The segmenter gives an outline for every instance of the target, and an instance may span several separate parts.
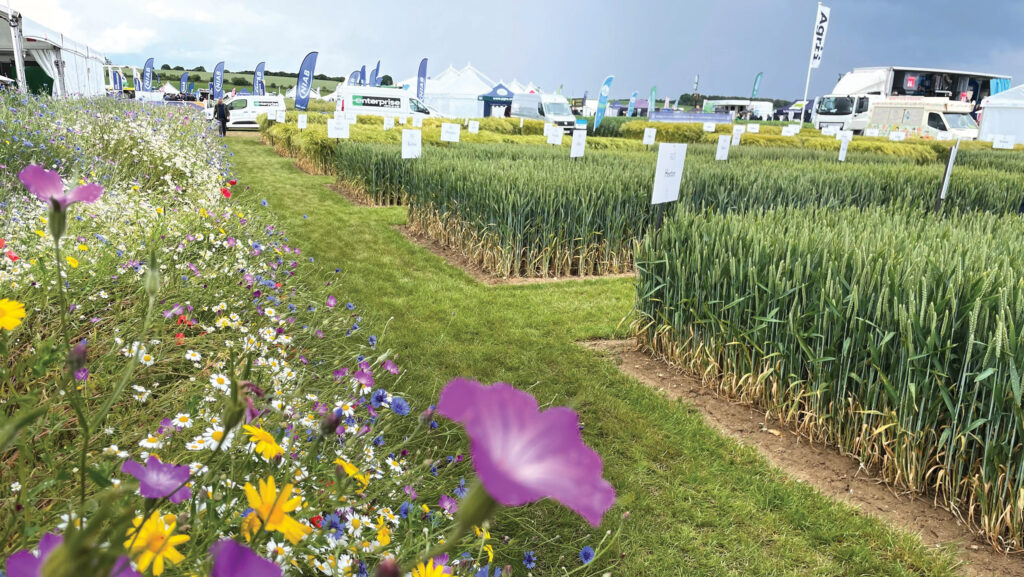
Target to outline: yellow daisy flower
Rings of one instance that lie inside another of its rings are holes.
[[[138,564],[138,569],[142,572],[146,572],[152,565],[152,572],[154,576],[162,575],[165,565],[165,559],[172,564],[177,564],[184,560],[184,556],[174,547],[190,540],[188,535],[173,535],[176,525],[173,515],[162,517],[159,511],[155,511],[144,523],[141,516],[133,520],[134,528],[127,530],[128,539],[124,543],[134,561]],[[137,530],[139,535],[134,536]]]
[[[79,261],[73,257],[67,255],[66,259],[67,263],[73,268],[77,268],[79,265]]]
[[[445,567],[442,565],[435,565],[433,559],[430,559],[427,564],[420,563],[412,570],[412,577],[444,577],[447,575],[444,571]]]
[[[366,473],[361,473],[356,466],[341,459],[338,459],[334,462],[341,467],[349,478],[354,479],[360,483],[360,491],[364,491],[367,487],[369,482],[369,477]]]
[[[258,516],[258,520],[265,525],[266,531],[277,531],[282,533],[286,539],[295,544],[312,532],[312,528],[298,522],[287,514],[297,509],[302,502],[302,498],[297,496],[292,499],[291,495],[294,488],[293,484],[286,484],[279,495],[272,475],[266,481],[258,480],[259,491],[250,483],[246,483],[244,490],[249,505]]]
[[[0,329],[10,331],[22,324],[22,320],[25,316],[25,311],[24,304],[19,302],[6,299],[0,299]]]
[[[260,428],[244,424],[243,428],[249,436],[252,443],[256,443],[255,451],[266,459],[269,460],[276,458],[284,452],[283,448],[277,444],[272,435]]]

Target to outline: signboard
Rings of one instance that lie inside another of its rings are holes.
[[[584,118],[577,118],[575,122],[575,130],[582,130],[586,131],[588,126],[587,120]]]
[[[350,138],[350,130],[351,124],[343,117],[334,119],[335,128],[338,138],[346,139]]]
[[[752,134],[759,134],[760,130],[760,125],[756,124],[749,124],[751,125],[747,125],[747,132],[751,133]]]
[[[307,128],[307,115],[304,113],[298,115],[298,129],[303,130]]]
[[[687,144],[662,143],[659,148],[651,205],[677,201],[679,197],[679,191],[686,158]]]
[[[472,134],[479,134],[479,121],[473,120],[468,122],[468,132]]]
[[[731,138],[730,135],[720,135],[718,141],[716,153],[716,161],[726,161],[728,158]]]
[[[327,122],[327,135],[328,139],[337,139],[341,137],[338,134],[338,130],[337,126],[336,121],[332,119]]]
[[[422,149],[422,134],[420,130],[410,129],[402,129],[402,159],[412,159],[421,157]]]
[[[864,131],[864,136],[869,137],[879,137],[880,133],[879,129],[875,128],[869,128]]]
[[[830,8],[819,4],[817,17],[812,42],[812,51],[810,68],[815,69],[819,68],[821,63],[823,50],[829,25],[830,17]]]
[[[557,127],[553,127],[549,132],[547,138],[547,143],[554,145],[561,145],[563,140],[564,132],[561,128]]]
[[[993,135],[993,149],[1001,149],[1012,150],[1015,145],[1015,137],[1011,135]]]
[[[397,97],[368,96],[364,95],[352,95],[351,100],[353,106],[382,108],[389,109],[401,109],[401,98]]]
[[[584,129],[575,129],[573,132],[570,154],[570,158],[578,158],[584,156],[587,135],[587,131]]]
[[[852,141],[855,133],[851,130],[841,130],[836,135],[836,139],[842,141]]]
[[[649,127],[645,128],[643,138],[643,144],[647,146],[655,145],[656,137],[657,128]]]
[[[357,124],[358,120],[358,114],[353,111],[345,111],[345,117],[349,124],[353,125]]]
[[[461,129],[462,128],[460,124],[450,123],[442,123],[440,140],[443,142],[459,142]]]
[[[796,126],[784,126],[781,131],[782,136],[789,137],[793,137],[797,135]]]
[[[951,151],[946,170],[940,195],[940,201],[944,201],[946,197],[952,172],[960,144],[960,140],[957,140]]]
[[[703,123],[703,131],[708,133],[712,133],[716,131],[716,124],[712,122],[707,122]]]
[[[387,131],[393,129],[395,125],[395,121],[394,117],[384,117],[383,122],[383,130]]]
[[[851,140],[843,139],[841,143],[838,160],[842,163],[846,160],[848,149]]]
[[[732,146],[739,146],[741,142],[741,137],[746,131],[746,126],[742,125],[734,125],[732,133],[733,133],[731,142]]]
[[[423,117],[419,116],[414,116],[412,120],[412,126],[414,127],[421,128],[423,125]]]
[[[898,131],[894,131],[889,133],[889,140],[895,142],[901,142],[906,140],[906,133]]]
[[[840,130],[840,126],[826,126],[821,128],[821,134],[824,136],[836,136]]]
[[[286,122],[286,112],[283,110],[278,110],[276,114],[276,122],[282,123]]]

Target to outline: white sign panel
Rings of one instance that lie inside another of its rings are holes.
[[[307,128],[307,115],[304,113],[298,115],[298,129],[303,130]]]
[[[548,144],[557,145],[561,145],[563,140],[564,132],[561,128],[554,127],[548,132],[547,142]]]
[[[278,122],[282,123],[286,122],[286,112],[282,110],[278,110],[276,116],[276,122]]]
[[[839,132],[840,128],[837,126],[826,126],[821,129],[821,134],[824,136],[836,136]]]
[[[422,134],[420,130],[410,129],[402,129],[402,159],[409,159],[420,158],[422,151]]]
[[[1015,145],[1015,137],[1011,135],[993,135],[993,149],[1003,149],[1012,150]]]
[[[335,119],[335,125],[337,132],[339,138],[346,139],[350,138],[350,132],[351,124],[345,118]]]
[[[830,15],[830,8],[819,4],[817,14],[812,41],[812,47],[810,67],[814,69],[818,69],[821,63],[823,50],[829,25]]]
[[[329,120],[327,123],[327,135],[328,139],[337,139],[339,138],[337,126],[334,120]]]
[[[573,131],[570,155],[571,158],[576,158],[583,157],[586,145],[587,131],[582,129],[578,129]]]
[[[946,131],[942,131],[937,133],[936,139],[939,141],[953,141],[953,135]]]
[[[841,162],[845,162],[850,142],[850,140],[844,139],[841,142],[838,160]]]
[[[742,125],[737,125],[733,127],[731,143],[732,146],[739,146],[741,142],[742,135],[746,132],[746,126]]]
[[[864,131],[864,136],[869,137],[879,137],[880,133],[879,129],[875,128],[869,128]]]
[[[383,130],[390,130],[394,128],[395,124],[395,117],[385,117],[383,120]]]
[[[851,130],[841,130],[836,135],[836,139],[842,141],[852,141],[855,133]]]
[[[643,136],[643,144],[647,146],[654,145],[656,140],[656,135],[657,129],[655,128],[649,127],[645,128]]]
[[[728,159],[731,138],[730,135],[720,135],[718,141],[716,153],[716,161],[724,161]]]
[[[760,125],[756,124],[752,124],[747,126],[747,132],[751,133],[752,134],[759,134],[760,130]]]
[[[712,133],[716,131],[716,124],[711,122],[707,122],[703,123],[703,131],[705,132]]]
[[[468,132],[472,134],[479,134],[479,122],[475,120],[469,122],[468,127]]]
[[[399,124],[404,125],[408,124],[407,123],[407,117],[405,116],[399,116]]]
[[[782,128],[782,136],[791,137],[798,135],[795,127],[791,126],[786,126]]]
[[[442,123],[440,140],[443,142],[459,142],[461,129],[462,128],[460,124],[450,123]]]
[[[687,144],[662,143],[659,148],[654,185],[651,203],[658,204],[677,201],[679,197],[679,192],[687,151]]]
[[[945,174],[940,196],[943,201],[946,198],[953,167],[954,166],[960,144],[960,140],[957,140],[951,151]]]
[[[906,133],[899,131],[893,131],[889,133],[889,140],[895,142],[901,142],[906,140]]]
[[[413,116],[412,123],[413,127],[420,128],[423,126],[423,117],[419,116],[415,116],[414,118]]]

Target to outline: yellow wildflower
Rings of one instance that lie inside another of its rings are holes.
[[[24,304],[19,302],[6,299],[0,299],[0,329],[11,331],[18,326],[22,324],[22,320],[25,316]]]
[[[88,251],[88,249],[87,245],[83,244],[79,244],[77,247],[77,250],[82,251]]]
[[[39,229],[37,229],[33,232],[42,238],[45,237],[45,233],[41,230]]]
[[[173,514],[163,518],[159,511],[155,511],[144,523],[142,517],[138,517],[133,520],[134,528],[127,530],[128,539],[124,543],[132,558],[138,565],[138,569],[144,573],[152,566],[152,572],[154,576],[162,575],[165,565],[165,559],[172,564],[177,564],[184,560],[184,556],[174,547],[190,540],[190,536],[182,535],[173,535],[176,525]]]
[[[249,505],[258,516],[258,520],[264,523],[267,531],[277,531],[282,533],[291,543],[296,544],[307,535],[312,532],[312,528],[297,521],[287,514],[297,509],[302,501],[301,497],[291,497],[294,486],[290,484],[286,484],[279,495],[272,475],[266,481],[258,480],[259,491],[250,483],[246,483],[244,490]]]
[[[73,257],[67,255],[66,260],[69,266],[73,268],[78,268],[79,264],[79,261]]]
[[[340,465],[348,477],[354,479],[360,483],[360,491],[364,491],[367,487],[369,482],[369,477],[366,473],[361,473],[357,467],[341,459],[336,459],[335,464]]]
[[[412,577],[443,577],[447,574],[444,572],[445,568],[443,565],[435,565],[433,559],[430,559],[427,564],[420,563],[412,570]]]
[[[377,523],[379,528],[377,534],[377,540],[382,547],[389,545],[391,541],[391,530],[386,524],[383,516],[379,516]]]
[[[260,428],[247,425],[242,426],[250,438],[250,442],[256,443],[255,451],[266,459],[271,460],[281,455],[284,451],[282,447],[278,445],[272,435]]]
[[[488,555],[488,563],[489,563],[493,562],[494,554],[493,546],[489,544],[488,544],[483,547],[483,549]]]

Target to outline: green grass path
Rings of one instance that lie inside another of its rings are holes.
[[[505,381],[535,393],[541,403],[574,406],[585,424],[584,439],[604,457],[605,475],[617,489],[620,500],[598,532],[556,504],[544,503],[500,515],[493,534],[512,536],[512,543],[496,547],[521,575],[520,552],[534,548],[541,554],[535,576],[580,566],[575,554],[583,544],[596,545],[602,531],[616,528],[622,511],[630,511],[618,548],[623,557],[612,574],[638,576],[685,575],[775,576],[954,575],[950,558],[925,549],[919,540],[822,496],[773,469],[752,449],[746,448],[708,428],[695,410],[680,402],[670,402],[619,372],[613,363],[575,345],[578,340],[612,337],[633,304],[633,284],[628,278],[514,286],[487,287],[408,241],[392,227],[405,223],[405,209],[357,207],[325,187],[333,178],[307,175],[254,138],[228,138],[235,170],[251,199],[266,199],[292,242],[322,265],[324,280],[337,280],[339,300],[349,300],[376,314],[374,327],[389,325],[379,347],[394,349],[399,363],[408,373],[402,382],[421,409],[452,377],[465,376],[485,382]]]

